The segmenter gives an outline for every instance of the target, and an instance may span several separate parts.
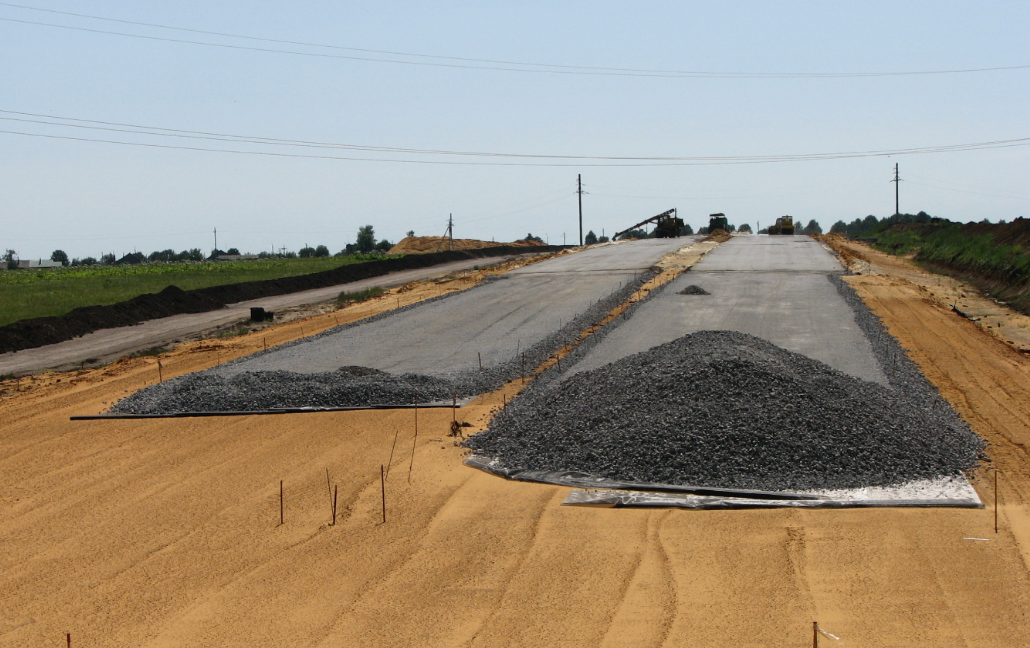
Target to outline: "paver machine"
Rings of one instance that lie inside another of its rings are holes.
[[[710,219],[708,231],[710,233],[718,229],[728,231],[728,220],[724,213],[716,213],[714,214],[710,214]]]

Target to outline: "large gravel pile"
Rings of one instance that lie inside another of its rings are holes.
[[[490,428],[465,442],[480,455],[497,458],[508,468],[579,471],[616,480],[764,490],[800,490],[891,485],[916,479],[953,475],[975,464],[983,443],[944,405],[934,405],[932,398],[916,404],[909,395],[844,374],[808,357],[785,350],[756,337],[730,331],[701,331],[597,369],[577,374],[550,388],[530,389],[493,420]]]

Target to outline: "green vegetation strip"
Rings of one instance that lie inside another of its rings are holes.
[[[62,315],[77,307],[115,304],[143,294],[156,293],[171,285],[187,290],[252,281],[298,276],[377,259],[393,258],[400,255],[355,254],[341,257],[282,258],[230,261],[151,263],[135,265],[99,265],[49,269],[0,271],[0,326],[25,319]]]

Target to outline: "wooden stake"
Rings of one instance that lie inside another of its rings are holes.
[[[999,471],[995,470],[994,475],[994,519],[995,533],[998,534],[998,472]]]
[[[284,515],[283,492],[283,482],[281,479],[280,484],[280,525],[284,524]]]
[[[157,364],[158,364],[159,376],[159,382],[163,382],[163,369],[162,364],[160,359],[158,359]]]
[[[818,635],[819,637],[818,623],[813,620],[813,648],[818,648]]]
[[[395,438],[391,449],[390,458],[387,467],[386,475],[388,478],[389,470],[392,465],[392,460],[396,446],[399,434],[399,428],[395,433]]]
[[[456,422],[456,395],[453,391],[452,394],[452,422]]]
[[[477,351],[477,355],[479,363],[479,370],[481,374],[483,370],[482,366],[481,353]]]
[[[339,485],[335,486],[333,491],[332,506],[332,526],[335,526],[337,514],[337,504],[338,486]]]
[[[502,394],[502,411],[505,410],[506,410],[506,394]]]
[[[526,354],[522,353],[521,360],[522,360],[521,365],[522,369],[521,370],[521,381],[524,386],[525,382],[525,355]]]
[[[417,425],[418,401],[418,397],[416,392],[415,399],[415,428],[413,440],[413,446],[409,465],[408,482],[410,485],[414,458],[417,441],[418,428]]]
[[[333,497],[332,487],[330,483],[330,478],[328,468],[326,468],[327,486],[329,496],[330,500],[330,503],[332,503],[332,495]]]
[[[384,468],[381,464],[381,478],[382,500],[382,509],[383,523],[386,524],[386,505],[385,484]]]
[[[68,648],[72,647],[71,646],[71,642],[70,633],[67,633],[67,644]]]
[[[263,346],[264,350],[267,350],[267,338],[265,337],[263,337]]]

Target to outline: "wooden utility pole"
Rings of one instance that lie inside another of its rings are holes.
[[[579,205],[579,245],[582,246],[584,241],[583,236],[583,228],[582,205],[582,195],[583,195],[581,179],[581,174],[577,174],[577,183],[578,187],[577,190]]]

